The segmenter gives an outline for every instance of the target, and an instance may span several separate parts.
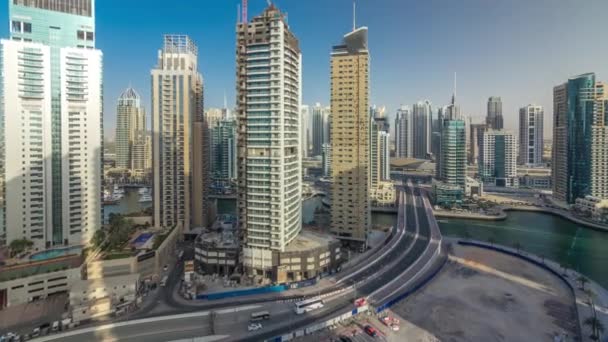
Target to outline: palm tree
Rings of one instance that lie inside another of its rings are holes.
[[[586,325],[591,327],[592,333],[590,336],[591,339],[595,341],[599,341],[601,333],[603,333],[605,328],[602,322],[596,317],[589,317],[583,322],[585,326]]]
[[[583,276],[579,276],[577,280],[581,283],[581,290],[585,291],[585,285],[588,281],[588,279],[587,278]]]
[[[496,242],[494,237],[490,237],[489,236],[488,241],[491,245],[492,246],[493,246],[495,242]]]
[[[521,245],[519,241],[516,241],[515,244],[514,244],[518,254],[520,253]]]

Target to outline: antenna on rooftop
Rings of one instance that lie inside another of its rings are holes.
[[[247,13],[247,6],[248,0],[242,0],[242,21],[243,23],[247,23],[248,22]]]
[[[353,31],[357,30],[356,29],[356,2],[357,1],[353,0]]]

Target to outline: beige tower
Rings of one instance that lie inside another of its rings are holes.
[[[204,160],[199,160],[205,156],[204,145],[195,145],[204,133],[202,128],[203,114],[203,78],[197,70],[197,47],[187,35],[165,35],[163,49],[159,51],[157,68],[151,70],[152,82],[152,111],[153,145],[152,149],[153,175],[154,226],[170,228],[180,223],[186,232],[194,225],[199,225],[204,223],[200,215],[205,215],[205,197],[203,185],[207,178],[205,173]]]
[[[345,243],[358,246],[365,246],[371,220],[369,197],[369,75],[369,54],[367,44],[367,27],[361,27],[345,35],[342,44],[333,47],[331,55],[331,123],[332,161],[331,165],[333,182],[332,190],[331,223],[331,232]]]

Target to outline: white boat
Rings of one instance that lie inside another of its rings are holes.
[[[124,196],[124,189],[118,186],[119,185],[114,185],[113,192],[113,194],[123,194]]]
[[[148,188],[146,187],[141,187],[143,188],[139,188],[138,192],[140,195],[144,195],[144,194],[148,193]]]
[[[143,193],[138,202],[151,202],[152,200],[152,198],[150,194],[149,193],[145,193],[144,195]]]

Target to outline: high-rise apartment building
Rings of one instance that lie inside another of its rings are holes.
[[[14,0],[9,2],[10,40],[2,40],[0,47],[0,145],[2,149],[0,156],[0,233],[6,242],[24,238],[33,241],[35,250],[63,244],[89,244],[94,232],[101,227],[102,140],[102,53],[95,48],[94,0],[76,0],[66,7],[61,0],[36,1]]]
[[[236,165],[236,120],[221,120],[217,126],[209,130],[211,137],[211,145],[210,149],[212,169],[211,170],[211,175],[214,180],[233,180],[237,178]]]
[[[134,165],[133,158],[135,144],[145,144],[146,136],[146,121],[144,108],[141,105],[140,96],[133,88],[129,87],[121,94],[118,100],[115,138],[116,160],[116,167],[124,169],[133,169]]]
[[[544,114],[542,106],[528,105],[519,109],[519,149],[518,164],[530,167],[542,165],[543,146],[544,134]]]
[[[413,157],[413,129],[411,111],[408,106],[402,106],[397,111],[395,119],[395,156],[398,158],[409,158]]]
[[[487,105],[487,112],[486,123],[488,128],[497,130],[499,129],[503,129],[504,123],[502,109],[502,104],[501,97],[491,96],[493,97],[489,97]]]
[[[267,278],[275,278],[279,261],[272,257],[274,252],[283,252],[288,244],[297,237],[301,229],[301,185],[302,181],[300,125],[301,54],[298,38],[290,31],[285,14],[271,3],[262,13],[248,22],[238,22],[237,27],[237,105],[238,139],[237,148],[238,190],[237,213],[242,234],[243,264],[246,273],[260,275]]]
[[[332,149],[331,144],[323,144],[322,163],[323,173],[323,177],[330,177],[331,175],[331,165],[332,161],[331,150]]]
[[[204,120],[206,123],[208,128],[211,129],[215,128],[220,122],[226,118],[226,114],[230,113],[229,112],[227,108],[222,109],[218,108],[210,108],[204,112]]]
[[[486,129],[486,123],[483,124],[471,124],[470,127],[468,137],[469,143],[468,154],[467,158],[470,165],[478,165],[480,155],[483,153],[483,136]]]
[[[455,100],[455,95],[453,95],[451,104],[442,108],[439,114],[439,119],[441,123],[440,131],[438,135],[438,152],[436,160],[436,178],[439,180],[433,183],[433,200],[435,204],[449,206],[462,201],[466,185],[466,166],[467,162],[466,137],[465,121],[460,114],[460,109]]]
[[[320,103],[316,103],[312,110],[312,155],[315,156],[321,155],[322,151],[322,145],[328,142],[328,112],[326,108],[322,107]]]
[[[595,73],[587,73],[569,79],[566,83],[554,87],[553,146],[552,170],[553,182],[553,195],[556,199],[569,203],[574,203],[577,198],[583,198],[588,195],[600,198],[608,198],[608,154],[607,103],[606,84],[596,81]]]
[[[150,134],[146,133],[144,139],[138,141],[133,145],[132,154],[132,169],[135,175],[140,176],[145,175],[149,175],[152,167],[152,138]]]
[[[367,36],[368,32],[367,27],[361,27],[345,35],[342,44],[333,47],[331,55],[331,110],[332,116],[331,133],[332,155],[332,173],[333,183],[332,187],[331,226],[332,233],[345,242],[365,246],[371,222],[369,191],[369,155],[370,151],[369,142],[369,56]]]
[[[500,187],[517,187],[519,184],[517,173],[517,142],[515,134],[502,130],[486,130],[483,135],[483,152],[480,159],[479,170],[479,174],[483,182]]]
[[[205,192],[208,176],[205,172],[208,158],[205,149],[208,141],[203,109],[203,79],[197,68],[198,50],[193,41],[186,35],[165,35],[163,47],[158,52],[157,66],[151,70],[152,92],[153,176],[154,214],[154,224],[158,227],[171,227],[181,224],[187,232],[192,226],[204,226],[207,215]]]
[[[301,116],[300,120],[301,124],[300,127],[301,127],[300,131],[301,143],[302,158],[308,158],[310,150],[309,144],[310,145],[309,139],[310,133],[310,120],[311,122],[310,107],[307,105],[301,105]]]
[[[389,127],[384,116],[384,111],[372,110],[373,115],[370,122],[370,136],[369,140],[370,160],[369,164],[370,174],[370,187],[374,188],[378,186],[379,182],[390,179],[390,140]]]
[[[432,124],[432,109],[430,101],[426,100],[424,101],[420,101],[412,106],[413,145],[413,158],[426,159],[430,156],[431,152]]]

